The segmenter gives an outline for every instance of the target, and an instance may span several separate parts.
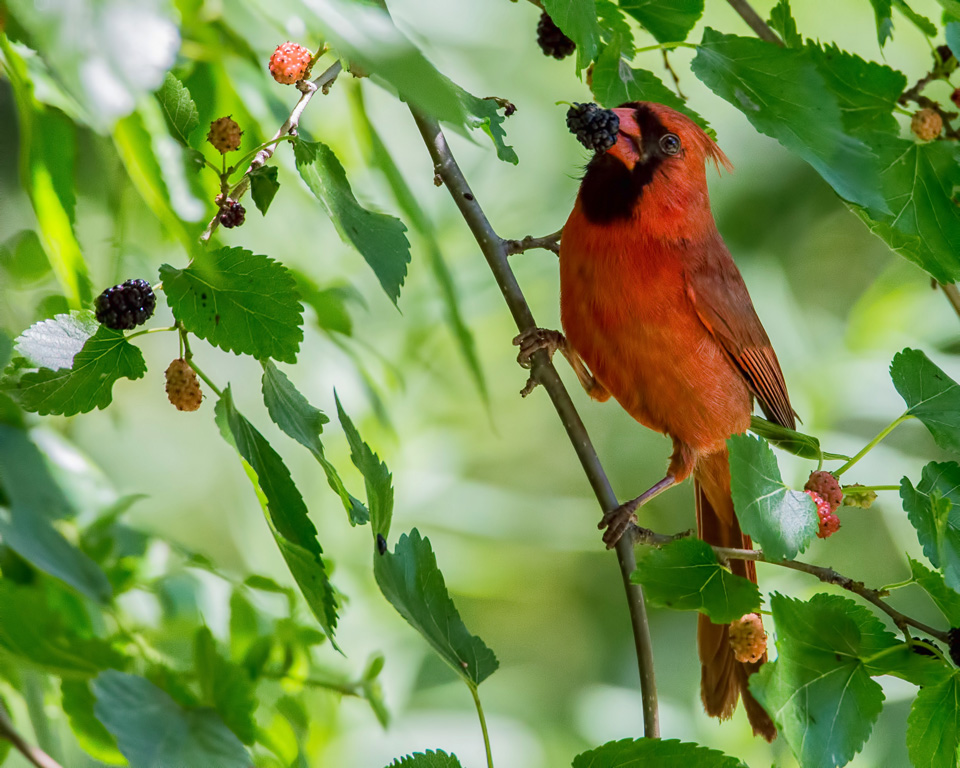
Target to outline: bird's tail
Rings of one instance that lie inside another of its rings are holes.
[[[741,696],[747,715],[755,735],[763,736],[767,741],[772,741],[777,735],[776,727],[769,716],[748,690],[748,678],[767,660],[766,653],[759,662],[745,663],[737,661],[729,642],[729,625],[714,624],[704,613],[698,616],[698,647],[701,664],[701,697],[705,710],[709,715],[724,719],[731,717]],[[724,450],[700,459],[694,474],[698,536],[711,545],[738,548],[751,548],[750,538],[742,532],[735,514],[730,489],[730,477],[728,451]],[[755,562],[732,559],[730,566],[733,573],[757,582]]]

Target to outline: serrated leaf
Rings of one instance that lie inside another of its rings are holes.
[[[672,739],[668,740],[641,738],[611,741],[595,749],[579,754],[573,761],[572,768],[646,768],[651,765],[660,768],[743,768],[744,764],[739,760],[712,749],[695,744]]]
[[[939,447],[960,453],[960,386],[935,364],[921,351],[907,348],[897,354],[891,363],[890,374],[895,387],[908,406],[906,413],[917,418],[927,427]]]
[[[719,96],[740,109],[758,131],[772,137],[813,166],[841,197],[880,215],[889,213],[890,209],[880,190],[880,174],[872,148],[846,130],[837,99],[818,70],[809,53],[801,49],[782,48],[762,40],[723,34],[707,27],[691,67],[694,74]]]
[[[429,540],[421,537],[416,528],[401,536],[392,552],[374,553],[374,575],[382,593],[408,623],[416,629],[459,676],[472,686],[478,685],[497,669],[499,664],[494,654],[480,638],[469,633],[448,593]]]
[[[777,632],[778,658],[750,678],[750,690],[773,719],[801,765],[822,768],[846,765],[863,746],[881,710],[884,697],[881,686],[870,678],[864,660],[897,645],[897,640],[870,611],[843,597],[820,594],[805,602],[775,594],[770,601]]]
[[[621,54],[630,60],[634,59],[635,53],[633,31],[622,9],[611,0],[596,0],[596,8],[601,31],[601,39],[608,44],[618,44]]]
[[[88,338],[67,366],[54,369],[45,366],[32,369],[20,369],[0,381],[0,386],[26,410],[44,415],[55,414],[68,416],[104,408],[112,402],[112,385],[121,378],[140,379],[147,369],[139,349],[127,341],[122,332],[99,325],[94,334]],[[67,332],[56,337],[59,343],[50,347],[48,356],[59,365],[66,361],[66,354],[78,338],[68,338]],[[38,354],[36,340],[30,343],[30,355]],[[77,325],[71,321],[68,325],[72,332],[77,330]]]
[[[258,703],[256,698],[254,685],[242,667],[229,661],[218,652],[211,630],[204,626],[197,630],[194,643],[195,668],[204,703],[214,708],[228,728],[245,744],[252,745],[256,738],[257,728],[254,716]]]
[[[802,37],[799,33],[789,5],[789,0],[780,0],[771,10],[769,24],[780,36],[788,48],[796,48],[803,45]]]
[[[620,7],[638,21],[660,43],[684,41],[702,15],[704,8],[704,0],[620,0]]]
[[[128,765],[128,761],[118,749],[116,741],[94,714],[95,698],[87,681],[62,679],[61,684],[61,706],[68,719],[72,731],[82,749],[99,762],[119,766]]]
[[[892,38],[893,31],[892,10],[892,4],[891,0],[870,0],[873,7],[875,16],[878,42],[882,49],[888,40]]]
[[[271,418],[283,432],[308,449],[320,464],[331,488],[340,498],[352,525],[362,525],[369,521],[369,513],[364,505],[347,491],[335,467],[326,459],[323,446],[319,438],[323,425],[329,421],[328,417],[310,404],[281,371],[269,360],[263,364],[262,390],[264,402]]]
[[[16,354],[26,359],[32,367],[53,369],[70,368],[75,357],[89,338],[95,334],[100,325],[90,310],[57,315],[52,319],[36,323],[24,331],[15,341]]]
[[[353,423],[343,409],[335,392],[338,417],[351,449],[351,460],[364,477],[368,505],[372,531],[374,537],[381,535],[385,538],[389,535],[394,501],[394,492],[392,484],[392,475],[387,467],[363,440]]]
[[[455,755],[446,753],[441,750],[428,750],[423,753],[414,753],[394,760],[386,768],[462,768],[461,764]]]
[[[332,642],[337,622],[337,597],[328,577],[315,527],[310,519],[301,495],[282,460],[261,434],[235,409],[229,386],[218,401],[215,410],[217,423],[224,438],[235,447],[240,455],[263,508],[275,540],[309,607]]]
[[[278,175],[280,170],[275,166],[260,166],[249,174],[251,189],[251,195],[258,210],[265,216],[279,188]]]
[[[937,683],[950,673],[951,668],[945,660],[939,656],[925,655],[917,652],[914,645],[902,642],[893,647],[885,649],[872,658],[864,659],[864,668],[870,676],[892,675],[918,686],[923,686]]]
[[[189,137],[200,121],[197,107],[188,89],[169,71],[165,76],[164,81],[160,88],[155,94],[173,136],[184,145],[190,145]]]
[[[596,56],[600,41],[600,29],[594,0],[543,0],[543,8],[566,36],[576,43],[578,71],[586,67]]]
[[[712,136],[716,135],[705,119],[689,108],[654,74],[647,70],[633,68],[620,56],[620,44],[617,40],[602,49],[594,67],[591,87],[595,98],[603,107],[612,108],[631,101],[649,101],[661,103],[687,115]]]
[[[913,580],[926,591],[945,617],[951,627],[960,627],[960,592],[948,586],[942,574],[931,570],[921,563],[909,557],[908,558]]]
[[[944,575],[947,585],[960,591],[960,465],[954,462],[940,463],[932,462],[924,466],[920,483],[915,488],[907,477],[902,479],[900,495],[909,520],[917,531],[918,539],[926,556]]]
[[[685,537],[658,548],[650,546],[640,548],[637,553],[637,569],[631,576],[632,582],[643,586],[646,599],[654,604],[680,610],[693,610],[705,613],[715,624],[727,624],[748,613],[758,611],[761,605],[759,588],[747,579],[732,573],[720,565],[711,547],[699,539]]]
[[[821,451],[819,439],[780,425],[757,416],[751,416],[750,431],[782,450],[801,457],[816,460],[847,460],[851,457],[840,454]]]
[[[370,211],[360,206],[353,194],[342,166],[330,148],[319,142],[314,143],[299,139],[294,146],[297,169],[307,185],[317,198],[334,224],[343,241],[353,245],[372,268],[385,292],[396,305],[407,271],[407,265],[410,261],[409,243],[404,233],[407,227],[395,217]]]
[[[742,530],[761,546],[766,557],[771,560],[792,559],[814,539],[819,528],[819,521],[815,505],[807,494],[791,490],[782,481],[776,458],[766,441],[746,435],[734,435],[728,441],[730,455],[731,491],[736,512]]]
[[[283,362],[295,362],[302,338],[302,310],[293,278],[283,264],[239,247],[224,247],[198,253],[186,269],[177,269],[166,264],[159,267],[167,301],[175,317],[188,331],[227,351],[251,355],[259,359],[271,357]]]
[[[513,147],[505,143],[506,133],[502,126],[506,118],[499,112],[502,108],[495,99],[477,97],[458,86],[454,84],[454,88],[466,113],[465,122],[468,128],[481,130],[492,140],[499,160],[516,165],[519,159]]]
[[[928,18],[916,12],[903,0],[893,0],[893,7],[897,8],[903,15],[927,37],[935,37],[938,33],[937,26],[931,22]]]
[[[919,691],[911,707],[907,722],[906,744],[912,765],[927,768],[955,768],[958,764],[960,745],[960,677],[955,673],[938,683],[926,686]]]
[[[120,750],[135,768],[159,768],[163,766],[215,766],[219,768],[250,768],[251,759],[236,736],[227,727],[212,709],[186,709],[165,692],[143,678],[110,670],[100,674],[92,683],[96,698],[95,713],[97,718],[115,738]]]

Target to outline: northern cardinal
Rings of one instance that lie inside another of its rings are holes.
[[[639,423],[672,437],[674,449],[666,476],[638,497],[603,517],[604,541],[611,548],[636,519],[636,510],[656,495],[693,474],[699,537],[713,545],[748,549],[752,542],[740,529],[731,499],[727,439],[749,427],[754,396],[770,420],[794,429],[795,420],[781,368],[735,264],[716,227],[709,203],[705,169],[706,161],[731,169],[728,159],[708,135],[691,119],[664,105],[640,102],[609,110],[620,119],[616,136],[589,161],[573,211],[562,231],[560,250],[561,319],[565,334],[537,329],[517,337],[525,362],[536,348],[562,351],[590,396],[602,402],[613,396]],[[771,741],[776,736],[775,724],[748,691],[748,678],[766,659],[747,664],[737,661],[729,644],[728,625],[716,625],[701,613],[698,618],[698,649],[702,666],[701,695],[706,713],[723,719],[731,716],[741,696],[754,732]],[[731,561],[730,570],[757,582],[753,562]]]

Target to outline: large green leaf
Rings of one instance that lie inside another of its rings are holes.
[[[630,580],[643,586],[646,598],[653,603],[678,610],[695,610],[706,614],[716,624],[730,623],[746,614],[759,610],[762,601],[757,586],[744,577],[736,575],[721,566],[709,545],[699,539],[683,538],[661,547],[642,547],[637,554],[637,568]]]
[[[301,176],[322,205],[334,224],[342,240],[353,245],[372,268],[384,290],[393,302],[397,303],[410,260],[409,243],[404,233],[407,229],[402,222],[391,216],[370,211],[362,207],[354,196],[342,166],[330,148],[323,144],[310,142],[300,139],[295,144],[296,165]]]
[[[249,768],[251,760],[244,747],[212,709],[187,709],[179,704],[165,692],[144,678],[109,670],[99,675],[92,683],[96,699],[95,712],[98,719],[115,738],[120,750],[134,768],[166,768],[194,766],[215,766],[219,768]]]
[[[480,638],[469,633],[448,593],[429,540],[421,537],[416,528],[409,535],[402,534],[393,552],[385,551],[374,554],[374,571],[377,583],[386,598],[409,623],[416,629],[459,676],[472,686],[478,685],[497,669],[499,664],[494,654]]]
[[[236,410],[229,386],[218,401],[215,410],[217,423],[225,440],[234,445],[244,462],[245,468],[265,512],[275,540],[308,605],[332,642],[337,622],[337,598],[328,576],[317,534],[301,495],[281,458],[260,433]]]
[[[723,34],[707,27],[692,66],[694,72],[710,89],[742,111],[757,130],[776,139],[787,148],[811,164],[842,198],[864,207],[877,214],[887,214],[890,209],[880,190],[880,175],[874,153],[862,140],[850,134],[845,126],[838,100],[819,71],[811,55],[803,49],[783,48],[762,40]]]
[[[70,368],[76,355],[80,352],[87,340],[95,334],[99,327],[93,313],[88,311],[57,315],[52,319],[36,323],[25,330],[15,341],[15,352],[29,363],[31,367],[53,369]]]
[[[924,466],[920,483],[915,488],[908,478],[902,478],[900,493],[904,508],[912,525],[916,529],[919,541],[925,554],[932,564],[942,572],[948,586],[960,591],[960,465],[954,462],[939,463],[932,462]]]
[[[364,478],[373,536],[388,537],[390,528],[394,501],[394,493],[392,483],[392,476],[388,468],[363,440],[353,423],[343,409],[339,399],[335,393],[338,417],[351,449],[351,458],[354,464],[360,471]]]
[[[908,716],[906,739],[909,756],[913,765],[928,768],[955,768],[960,760],[960,679],[956,672],[936,684],[925,686],[919,691]]]
[[[8,505],[27,514],[49,519],[55,519],[73,516],[74,510],[50,471],[43,455],[25,431],[9,426],[0,424],[0,485]]]
[[[116,740],[96,717],[94,711],[96,700],[87,680],[76,680],[62,679],[61,684],[61,706],[69,721],[71,729],[79,744],[87,753],[100,762],[112,765],[127,765],[128,761],[118,749]]]
[[[890,375],[896,388],[908,406],[907,414],[917,417],[925,425],[941,448],[960,453],[960,386],[935,364],[920,350],[905,349],[894,357],[890,367]]]
[[[620,0],[620,7],[632,16],[660,43],[684,41],[703,13],[704,0]]]
[[[242,667],[229,661],[218,652],[211,630],[204,626],[197,631],[194,644],[195,669],[204,703],[214,708],[227,726],[245,744],[252,744],[256,738],[257,728],[254,716],[257,706],[254,684]]]
[[[731,490],[736,513],[743,531],[752,537],[762,548],[766,557],[771,560],[792,559],[814,539],[819,528],[819,521],[814,502],[807,494],[789,489],[782,481],[776,457],[765,440],[745,435],[735,435],[728,440],[730,455]]]
[[[340,497],[352,525],[365,524],[369,519],[369,513],[364,504],[347,491],[335,467],[327,460],[319,436],[325,423],[329,421],[328,417],[310,404],[281,371],[270,360],[263,364],[262,390],[264,402],[272,419],[282,431],[308,449],[321,465],[331,489]]]
[[[543,7],[555,23],[577,46],[577,69],[586,68],[595,57],[600,43],[600,31],[595,0],[543,0]]]
[[[897,645],[897,640],[870,611],[841,596],[819,594],[806,602],[775,594],[770,601],[776,628],[778,659],[767,664],[750,679],[750,690],[772,717],[803,768],[829,768],[846,765],[863,746],[881,710],[884,696],[880,685],[871,679],[865,662]]]
[[[177,269],[166,264],[159,267],[168,303],[175,317],[192,333],[225,350],[261,358],[271,357],[284,362],[295,362],[302,338],[302,310],[293,277],[283,265],[263,255],[259,255],[239,247],[225,247],[214,250],[199,252],[186,269]]]
[[[920,562],[908,557],[913,579],[919,586],[925,590],[946,618],[951,627],[960,627],[960,593],[946,584],[944,577],[941,573],[929,569]]]
[[[580,754],[574,758],[572,768],[646,768],[654,766],[658,768],[743,768],[744,764],[739,760],[712,749],[695,744],[682,742],[673,739],[667,740],[643,738],[612,741],[592,750]]]

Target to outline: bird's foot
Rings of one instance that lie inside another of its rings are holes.
[[[520,366],[526,369],[530,369],[533,363],[532,358],[535,353],[541,350],[545,350],[551,360],[554,354],[565,347],[566,339],[560,331],[540,328],[531,328],[516,336],[513,340],[513,345],[519,347],[517,361]],[[538,385],[536,379],[531,375],[521,392],[521,396],[525,397]]]
[[[614,547],[633,524],[637,524],[638,519],[636,511],[639,506],[639,498],[624,504],[604,514],[602,519],[598,525],[598,529],[604,530],[602,539],[608,550]]]

